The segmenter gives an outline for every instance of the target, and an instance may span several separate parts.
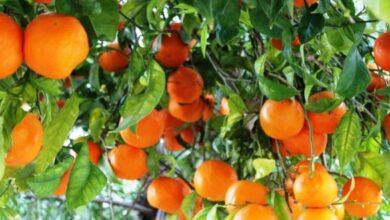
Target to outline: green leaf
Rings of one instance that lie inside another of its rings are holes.
[[[277,193],[275,193],[274,196],[274,200],[273,207],[276,214],[278,218],[278,220],[290,220],[291,218],[289,210],[284,196],[280,195]]]
[[[103,189],[106,184],[107,179],[101,170],[97,167],[92,164],[89,159],[89,151],[86,143],[81,143],[81,147],[71,172],[67,190],[66,195],[66,201],[67,205],[70,209],[74,209],[81,206],[86,204],[93,200]]]
[[[2,179],[4,174],[5,168],[5,163],[4,159],[6,155],[6,150],[5,145],[4,134],[3,129],[4,131],[4,119],[1,115],[0,118],[0,180]]]
[[[41,90],[53,96],[59,96],[61,93],[62,95],[61,85],[59,80],[54,80],[46,78],[40,77],[39,78],[31,75],[30,80],[31,84],[36,88]]]
[[[350,98],[364,91],[365,91],[371,80],[371,77],[365,63],[363,61],[361,56],[356,47],[353,47],[349,53],[344,63],[343,70],[341,74],[340,78],[338,82],[336,92],[345,98]]]
[[[123,119],[120,125],[114,132],[120,131],[129,127],[135,124],[143,118],[152,112],[159,102],[164,92],[165,88],[165,73],[161,67],[156,61],[152,60],[149,64],[149,69],[148,69],[150,76],[149,84],[144,93],[134,96],[128,96],[124,103],[120,109],[120,112]]]
[[[208,31],[208,26],[206,25],[204,25],[201,30],[201,37],[200,41],[201,49],[203,57],[205,57],[207,44],[207,40],[209,36]]]
[[[299,36],[301,43],[305,43],[309,41],[314,38],[317,34],[321,32],[325,24],[325,20],[322,14],[314,13],[316,14],[314,14],[308,10],[303,16],[300,23],[299,22],[298,31]]]
[[[208,220],[207,217],[209,212],[211,211],[212,207],[209,207],[205,208],[198,212],[195,216],[193,220]]]
[[[192,219],[194,211],[195,203],[195,202],[197,198],[197,194],[194,192],[193,192],[189,194],[183,199],[183,201],[181,205],[181,209],[186,217],[188,219]]]
[[[207,216],[206,220],[213,220],[218,219],[218,215],[217,213],[219,206],[217,203],[216,205],[214,205],[208,213]]]
[[[257,59],[256,60],[254,64],[254,68],[256,73],[258,76],[262,76],[264,75],[265,65],[265,64],[267,60],[268,55],[266,54],[264,54]]]
[[[122,13],[126,15],[126,17],[130,18],[131,19],[135,16],[147,5],[148,1],[146,0],[128,0],[122,7],[121,9]]]
[[[97,0],[100,4],[102,9],[100,13],[91,15],[89,17],[93,27],[96,34],[99,38],[103,38],[109,41],[113,41],[116,37],[117,30],[119,21],[118,2],[115,0]]]
[[[268,175],[273,172],[276,168],[276,164],[275,160],[271,159],[258,158],[258,159],[253,160],[252,163],[253,166],[256,171],[255,179],[260,179]]]
[[[267,78],[263,76],[258,76],[259,86],[260,89],[262,93],[270,99],[274,100],[279,101],[295,96],[298,92],[295,88],[287,86],[276,81]]]
[[[239,32],[239,27],[240,9],[237,0],[213,0],[212,2],[213,14],[216,22],[215,27],[216,34],[218,42],[223,45],[227,43],[236,36]]]
[[[37,197],[46,197],[51,195],[55,192],[61,181],[61,179],[65,172],[67,171],[73,160],[73,158],[69,158],[54,166],[49,168],[44,172],[32,177],[28,178],[27,180],[27,184]]]
[[[343,99],[337,98],[323,98],[325,99],[321,99],[314,101],[312,101],[306,104],[305,107],[308,111],[312,112],[316,112],[320,113],[325,112],[329,112],[331,111],[340,105],[343,101]]]
[[[346,165],[350,163],[355,157],[358,149],[360,145],[362,137],[361,125],[359,116],[353,111],[348,111],[342,118],[335,132],[334,136],[333,147],[335,148],[339,162],[340,166],[340,171],[343,171]]]
[[[92,139],[96,142],[100,141],[100,136],[104,128],[104,124],[106,123],[109,113],[105,109],[101,108],[96,108],[91,111],[89,121],[89,128]]]
[[[158,30],[160,30],[163,28],[164,22],[161,17],[161,15],[167,2],[167,0],[152,0],[148,3],[147,8],[147,13],[146,15],[148,22]]]
[[[79,99],[75,93],[71,98],[67,100],[64,106],[60,112],[50,121],[46,125],[44,129],[43,140],[43,146],[40,153],[35,161],[36,165],[35,173],[39,173],[44,171],[54,160],[57,154],[61,149],[64,143],[67,139],[70,132],[73,127],[75,122],[78,117],[79,111]]]
[[[359,175],[362,176],[366,177],[376,182],[378,185],[383,186],[383,179],[387,174],[390,170],[390,169],[386,167],[386,163],[384,155],[380,154],[380,153],[369,152],[367,153],[363,153],[359,154],[359,157],[361,164],[362,169],[360,170]]]
[[[365,0],[366,4],[364,5],[367,6],[369,8],[372,13],[380,19],[388,23],[390,23],[390,12],[389,14],[390,8],[390,1],[386,0]]]

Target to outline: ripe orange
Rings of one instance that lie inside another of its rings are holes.
[[[176,102],[171,99],[169,102],[168,108],[171,115],[185,122],[195,122],[201,118],[202,116],[203,111],[204,107],[204,103],[202,99],[198,99],[192,103],[188,104],[181,104]]]
[[[296,176],[305,172],[310,172],[311,161],[309,160],[304,160],[302,161],[301,161],[294,166],[292,171],[291,176],[295,179]],[[327,172],[326,168],[320,163],[316,162],[314,162],[314,170],[317,171],[322,171]]]
[[[108,72],[116,72],[124,70],[128,66],[129,58],[128,53],[129,55],[129,50],[127,49],[122,49],[118,43],[113,43],[108,46],[109,49],[111,49],[107,51],[102,53],[99,57],[99,63],[102,69]]]
[[[367,86],[367,91],[370,92],[374,92],[376,90],[381,89],[386,87],[386,83],[385,79],[377,74],[373,73],[371,73],[371,81],[368,87]]]
[[[279,39],[277,39],[273,38],[272,40],[271,38],[271,43],[273,47],[279,50],[283,50],[283,44],[281,40]],[[299,46],[301,44],[300,40],[298,36],[296,36],[294,40],[291,42],[291,46],[296,47],[294,46]]]
[[[387,141],[390,142],[390,113],[389,113],[385,116],[384,120],[383,127],[385,131]]]
[[[168,78],[167,87],[167,91],[171,99],[177,102],[186,104],[191,103],[198,99],[202,93],[203,85],[203,80],[200,74],[195,70],[187,67],[181,66],[179,69],[172,73]]]
[[[157,40],[158,39],[154,39],[153,46],[157,51],[155,55],[155,59],[161,64],[166,67],[178,67],[184,63],[187,58],[189,54],[190,50],[189,46],[183,41],[178,30],[182,29],[180,24],[172,24],[167,34],[162,35],[161,43],[158,49]]]
[[[112,149],[109,153],[108,158],[110,162],[112,168],[115,174],[119,178],[124,179],[128,179],[132,180],[141,178],[145,176],[147,172],[147,156],[145,152],[141,149],[127,145],[120,145],[117,147]]]
[[[264,132],[269,136],[275,139],[283,140],[294,136],[298,134],[304,125],[304,113],[302,107],[298,101],[294,100],[287,99],[279,102],[271,100],[267,100],[263,105],[261,109],[259,117],[260,119],[260,124]]]
[[[376,64],[382,68],[383,70],[390,71],[390,62],[388,58],[390,55],[390,32],[386,32],[378,37],[376,41],[373,49],[374,51],[374,55]]]
[[[305,1],[307,5],[310,6],[318,2],[318,0],[294,0],[294,6],[298,8],[304,7],[305,5]]]
[[[175,179],[168,177],[159,177],[152,181],[147,190],[147,199],[150,205],[165,212],[170,213],[175,213],[180,210],[182,201],[184,197],[184,192],[182,183]]]
[[[73,164],[72,164],[64,174],[61,178],[60,184],[59,185],[54,193],[54,195],[59,196],[64,195],[66,193],[68,184],[69,182],[71,170],[72,170]]]
[[[177,139],[177,135],[174,129],[168,129],[164,131],[164,143],[166,148],[171,151],[178,151],[185,150],[185,147],[182,146]]]
[[[343,220],[345,215],[345,209],[344,204],[338,204],[336,205],[332,205],[331,207],[337,217],[338,220]]]
[[[298,220],[339,220],[335,213],[331,210],[327,208],[309,208],[304,210],[303,211],[300,215],[299,214]]]
[[[53,1],[51,0],[34,0],[35,3],[40,3],[49,4]]]
[[[192,191],[188,184],[183,179],[179,178],[175,179],[177,180],[182,184],[183,188],[183,193],[184,197],[190,194]],[[203,205],[202,204],[202,199],[199,197],[198,196],[195,200],[195,202],[193,210],[193,216],[194,216],[201,210]],[[187,220],[184,213],[182,209],[181,209],[178,214],[178,220]]]
[[[6,156],[5,161],[8,166],[17,167],[21,167],[26,165],[33,161],[38,155],[41,149],[43,142],[43,126],[39,120],[38,116],[31,113],[27,113],[23,120],[14,127],[12,131],[11,136],[12,144]]]
[[[288,151],[287,150],[283,144],[283,142],[279,142],[278,145],[279,143],[279,149],[281,156],[285,157],[290,156],[290,152]],[[277,145],[276,144],[276,140],[271,140],[271,146],[274,153],[278,153]]]
[[[245,180],[241,180],[234,183],[229,187],[226,193],[225,199],[225,203],[227,206],[227,210],[231,213],[237,211],[244,206],[248,204],[266,205],[267,201],[267,197],[268,189],[264,186],[262,184],[249,181]]]
[[[209,160],[201,164],[197,169],[194,176],[194,187],[197,193],[202,197],[211,201],[224,201],[226,193],[228,189],[238,178],[236,173],[234,169],[228,164],[224,162],[216,160]]]
[[[12,18],[6,14],[0,12],[0,61],[1,59],[0,66],[0,79],[6,78],[16,72],[19,67],[23,61],[23,32],[19,25]]]
[[[289,196],[288,199],[289,206],[291,207],[291,214],[290,212],[292,220],[298,220],[298,218],[303,211],[304,211],[304,207],[301,203],[294,201],[293,197]]]
[[[347,111],[347,106],[343,103],[340,104],[340,105],[331,111],[322,113],[308,112],[308,116],[313,126],[313,130],[318,133],[323,133],[330,134],[334,133],[340,121],[343,116]],[[317,93],[309,97],[309,102],[313,102],[319,100],[328,98],[333,98],[334,96],[335,95],[331,92],[327,91],[324,91]]]
[[[278,220],[277,216],[272,208],[273,207],[259,205],[257,204],[250,204],[243,208],[238,211],[234,217],[234,220]]]
[[[91,141],[89,141],[87,142],[89,149],[89,156],[90,160],[93,164],[97,165],[101,157],[102,153],[102,151],[99,146],[95,143]]]
[[[376,183],[369,179],[364,177],[355,177],[355,188],[351,192],[345,203],[345,208],[348,214],[355,217],[360,218],[364,218],[369,217],[374,215],[379,211],[380,205],[382,201],[381,196],[381,189]],[[342,193],[345,197],[350,190],[352,181],[350,180],[344,185]]]
[[[126,143],[135,147],[142,148],[147,148],[152,146],[158,143],[164,131],[164,124],[161,119],[161,115],[159,114],[157,110],[153,110],[151,113],[140,121],[138,123],[136,126],[136,134],[128,128],[120,132],[121,136]]]
[[[288,139],[284,140],[283,139],[283,144],[286,149],[290,154],[295,155],[303,154],[307,157],[311,157],[311,151],[310,136],[309,131],[305,126],[298,134]],[[314,155],[317,156],[321,154],[325,151],[327,144],[327,135],[322,133],[317,133],[313,132],[314,148]]]
[[[59,99],[56,103],[57,107],[60,109],[62,109],[65,104],[65,100],[61,99]]]
[[[215,99],[213,95],[211,94],[206,94],[204,97],[205,106],[202,115],[202,120],[206,122],[209,120],[214,116],[214,112],[213,112],[215,104]],[[230,111],[228,103],[228,101],[224,96],[221,101],[221,102],[219,110],[219,114],[223,116],[229,115]]]
[[[337,185],[335,181],[331,175],[326,172],[318,170],[315,170],[312,174],[312,176],[310,172],[305,172],[299,175],[296,179],[293,187],[294,195],[297,201],[301,203],[307,207],[314,208],[320,208],[325,207],[331,204],[337,197],[338,190]]]
[[[75,17],[52,13],[54,14],[42,14],[35,18],[26,28],[24,36],[24,56],[26,64],[39,75],[54,79],[63,79],[70,75],[73,70],[87,58],[89,50],[88,36],[83,26]]]
[[[160,117],[162,122],[163,122],[164,127],[165,131],[167,129],[175,129],[184,125],[184,122],[172,116],[167,109],[163,109],[159,111]]]

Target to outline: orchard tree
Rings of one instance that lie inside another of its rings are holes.
[[[218,0],[0,0],[0,219],[164,219],[301,220],[390,219],[390,74],[390,40],[389,23],[390,3],[386,0]]]

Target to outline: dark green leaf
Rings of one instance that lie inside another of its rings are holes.
[[[308,111],[313,112],[317,112],[321,113],[324,112],[328,112],[332,110],[338,106],[343,102],[343,99],[337,98],[323,98],[325,99],[321,99],[314,101],[312,101],[306,104],[305,107]]]
[[[102,10],[100,13],[91,15],[89,17],[93,27],[96,34],[99,38],[103,38],[107,40],[112,41],[115,39],[117,31],[119,21],[118,2],[115,0],[95,0],[100,3]]]
[[[258,76],[259,83],[259,87],[262,93],[268,97],[268,98],[273,100],[280,101],[294,96],[297,94],[297,90],[293,87],[289,87],[276,81],[267,78],[263,76]]]
[[[303,16],[299,25],[298,30],[299,37],[301,42],[305,43],[309,41],[315,37],[315,35],[321,32],[325,24],[325,22],[324,18],[322,14],[313,14],[309,11],[307,11]]]

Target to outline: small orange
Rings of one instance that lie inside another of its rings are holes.
[[[195,70],[187,67],[181,66],[179,69],[172,73],[168,78],[167,87],[167,91],[171,99],[179,103],[186,104],[191,103],[198,99],[202,93],[203,85],[203,80],[200,74]]]
[[[182,146],[177,139],[177,135],[174,129],[166,129],[164,132],[164,143],[166,148],[171,151],[180,151],[185,150],[185,147]]]
[[[87,142],[89,149],[89,156],[90,160],[93,164],[97,165],[101,157],[102,153],[102,151],[99,146],[95,143],[91,141],[89,141]]]
[[[246,180],[242,180],[234,183],[229,187],[226,193],[225,199],[225,203],[227,207],[228,212],[231,213],[237,211],[244,206],[248,204],[266,205],[267,201],[267,197],[268,189],[264,186],[262,184],[253,182]]]
[[[297,175],[301,174],[305,172],[310,172],[311,161],[309,160],[304,160],[302,161],[301,161],[294,166],[292,171],[291,176],[292,177],[295,179]],[[317,171],[322,171],[327,172],[326,168],[320,163],[316,162],[314,162],[314,170]]]
[[[303,154],[307,157],[311,157],[311,147],[309,130],[305,126],[298,134],[288,139],[283,140],[283,145],[290,154],[295,155]],[[317,133],[313,132],[314,148],[314,156],[318,156],[324,152],[326,148],[327,144],[327,135],[322,133]]]
[[[341,119],[348,109],[344,103],[342,103],[337,107],[329,112],[320,113],[312,112],[308,112],[308,116],[313,126],[313,130],[318,133],[323,133],[330,134],[334,133]],[[324,91],[317,93],[309,97],[309,102],[313,102],[322,99],[329,99],[334,97],[334,93],[327,91]]]
[[[188,127],[180,131],[180,138],[185,142],[188,144],[193,144],[197,130],[197,128],[192,126],[190,127]]]
[[[298,134],[304,125],[304,113],[302,107],[298,101],[294,100],[287,99],[282,101],[267,100],[263,105],[261,109],[259,117],[260,119],[260,124],[264,132],[269,136],[275,139],[283,140],[294,136]]]
[[[145,176],[147,172],[147,156],[145,152],[141,149],[127,145],[120,145],[112,149],[109,153],[108,158],[112,168],[115,174],[118,178],[132,180],[141,178]]]
[[[40,3],[49,4],[53,1],[51,0],[34,0],[35,3]]]
[[[211,119],[214,115],[215,98],[214,97],[212,94],[206,94],[204,97],[205,106],[202,115],[202,120],[206,122]],[[224,96],[221,101],[220,107],[219,110],[219,114],[223,116],[229,115],[230,111],[228,101]]]
[[[331,210],[327,208],[310,208],[303,210],[303,211],[299,216],[297,220],[338,220],[338,218],[335,213]]]
[[[171,128],[175,129],[184,125],[184,122],[172,116],[167,109],[163,109],[159,111],[160,116],[162,123],[163,121],[164,129],[171,129]]]
[[[217,160],[209,160],[203,163],[198,167],[194,175],[194,187],[197,193],[202,197],[211,201],[224,201],[226,193],[229,187],[238,179],[237,174],[233,168],[228,164],[224,162]]]
[[[153,110],[150,114],[137,123],[136,128],[136,134],[128,128],[120,132],[122,139],[128,144],[135,147],[142,148],[147,148],[152,146],[158,143],[164,131],[164,124],[161,119],[161,115],[159,114],[157,110]]]
[[[65,100],[61,99],[59,99],[56,103],[57,107],[60,109],[62,109],[65,104]]]
[[[375,92],[373,91],[378,90],[386,87],[386,83],[385,79],[377,74],[373,73],[371,73],[371,81],[368,87],[367,86],[367,91],[370,92]]]
[[[364,177],[355,177],[355,186],[352,190],[344,205],[346,210],[349,215],[359,218],[364,218],[368,217],[373,216],[377,213],[380,207],[382,200],[382,193],[380,187],[376,183],[369,179]],[[350,180],[344,185],[342,193],[345,197],[351,189],[352,180]]]
[[[390,113],[389,113],[385,116],[384,120],[383,127],[385,131],[387,141],[390,142]]]
[[[157,53],[155,55],[155,59],[165,67],[178,67],[183,64],[188,57],[190,50],[189,46],[183,41],[180,35],[179,31],[181,28],[181,24],[172,24],[170,30],[169,28],[168,33],[162,36],[161,43],[158,49],[157,40],[155,39],[152,46],[157,49]],[[178,31],[179,26],[180,28]]]
[[[305,172],[299,175],[296,179],[293,187],[294,195],[297,201],[301,203],[307,207],[314,208],[320,208],[325,207],[331,204],[337,197],[338,190],[337,185],[335,181],[331,175],[326,172],[318,170],[312,172]]]
[[[198,99],[192,103],[188,104],[182,104],[178,103],[171,99],[169,102],[168,108],[171,115],[185,122],[195,122],[199,120],[202,116],[203,111],[204,107],[204,102],[200,98]]]
[[[152,207],[156,208],[168,213],[175,213],[180,210],[182,201],[184,197],[184,191],[182,183],[175,179],[168,177],[158,177],[152,181],[147,190],[147,199],[149,203]]]
[[[39,75],[54,79],[63,79],[69,76],[73,70],[87,58],[89,51],[89,46],[87,33],[81,23],[76,18],[71,16],[52,13],[53,14],[42,14],[35,18],[26,28],[24,36],[24,56],[26,64]]]
[[[99,63],[102,69],[108,72],[118,72],[124,70],[128,66],[129,58],[128,53],[129,55],[129,50],[127,49],[121,49],[119,44],[117,43],[113,43],[108,46],[109,49],[111,49],[107,51],[102,53],[99,57]]]
[[[27,114],[20,123],[17,124],[13,129],[11,135],[12,144],[6,156],[5,161],[7,166],[17,167],[21,167],[26,165],[33,161],[38,155],[42,147],[43,141],[43,126],[39,120],[38,116],[31,113],[27,113]]]
[[[23,32],[19,25],[12,18],[6,14],[0,12],[0,61],[1,59],[0,66],[0,79],[6,78],[16,72],[18,68],[19,68],[23,61]]]
[[[374,49],[374,55],[376,64],[384,70],[389,71],[390,71],[390,62],[388,58],[390,55],[390,32],[386,32],[378,37],[374,45],[373,51]]]
[[[271,43],[273,47],[279,50],[283,50],[283,44],[281,40],[279,39],[277,39],[273,38],[272,40],[271,38]],[[296,47],[294,46],[299,46],[301,44],[300,40],[298,36],[296,36],[294,40],[293,41],[292,43],[291,41],[291,46]]]
[[[298,8],[301,8],[305,6],[305,1],[307,5],[310,6],[318,2],[318,0],[294,0],[294,6]]]
[[[73,162],[68,169],[61,178],[60,184],[59,185],[54,193],[54,195],[59,196],[64,195],[66,193],[68,185],[70,178],[71,171],[73,166]]]
[[[278,220],[278,218],[274,211],[272,207],[268,206],[264,206],[256,204],[250,204],[245,207],[239,210],[234,217],[234,220]]]

